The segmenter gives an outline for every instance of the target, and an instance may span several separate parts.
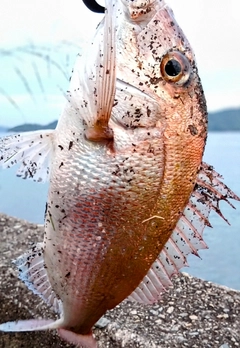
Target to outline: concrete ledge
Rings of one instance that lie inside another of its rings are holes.
[[[122,347],[133,348],[137,347],[162,348],[187,347],[195,348],[204,347],[225,348],[240,347],[240,292],[197,279],[181,273],[174,281],[174,287],[168,291],[158,303],[152,306],[143,306],[126,301],[105,315],[100,328],[95,328],[94,333],[98,340],[100,348],[118,348]],[[0,322],[11,320],[53,316],[49,309],[18,280],[16,271],[10,261],[30,248],[32,244],[43,239],[43,227],[0,214]],[[61,341],[54,332],[34,332],[30,333],[0,333],[0,347],[13,348],[48,348],[74,347]]]

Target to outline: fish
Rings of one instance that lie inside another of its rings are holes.
[[[60,337],[69,342],[89,348],[98,347],[92,332],[92,328],[105,313],[126,299],[144,304],[151,304],[158,301],[164,291],[172,284],[171,277],[187,264],[187,256],[191,254],[198,255],[198,250],[208,248],[203,238],[203,231],[206,226],[212,227],[209,221],[210,212],[214,211],[227,221],[219,207],[219,201],[240,200],[238,196],[224,184],[221,177],[212,166],[202,162],[207,138],[207,106],[193,51],[186,37],[177,22],[170,7],[162,0],[107,0],[105,4],[105,15],[98,27],[92,41],[82,55],[77,58],[66,97],[67,101],[55,130],[44,130],[11,135],[0,139],[0,164],[3,169],[18,165],[17,175],[22,178],[42,182],[49,180],[49,189],[45,215],[44,240],[16,259],[15,264],[19,271],[19,277],[34,293],[39,295],[60,317],[56,320],[44,319],[20,320],[0,324],[0,331],[28,331],[57,329]]]

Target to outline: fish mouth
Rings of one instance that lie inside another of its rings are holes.
[[[165,1],[164,3],[162,3],[157,0],[122,0],[122,2],[126,9],[128,13],[129,19],[135,22],[140,22],[145,21],[147,20],[146,15],[150,18],[152,17],[152,13],[162,9],[162,8],[166,7]],[[145,18],[143,20],[143,14]]]

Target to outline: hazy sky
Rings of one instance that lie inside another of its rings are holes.
[[[86,40],[93,32],[102,15],[92,13],[82,4],[81,0],[43,0],[39,1],[27,0],[0,0],[0,49],[4,50],[0,56],[0,125],[6,125],[10,126],[28,122],[47,123],[58,118],[65,101],[60,89],[67,90],[68,82],[64,74],[54,67],[50,69],[42,59],[28,54],[26,50],[22,51],[15,49],[14,55],[9,55],[7,49],[33,44],[37,46],[49,43],[49,47],[54,47],[51,57],[55,57],[56,61],[61,60],[62,65],[66,68],[66,74],[70,72],[77,50],[75,46],[63,45],[56,47],[60,42],[70,41],[81,46],[81,40]],[[177,0],[169,0],[168,2],[174,10],[175,16],[193,46],[197,59],[200,74],[207,99],[209,111],[230,107],[240,106],[240,74],[239,59],[240,23],[239,19],[240,7],[239,0]]]

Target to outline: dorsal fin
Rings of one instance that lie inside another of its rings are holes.
[[[38,294],[47,304],[53,308],[55,312],[61,314],[62,312],[62,303],[60,299],[58,299],[50,284],[44,262],[43,255],[43,243],[39,243],[30,250],[19,257],[14,261],[15,265],[18,267],[19,273],[19,277],[33,293]]]
[[[186,257],[190,254],[198,255],[198,250],[208,248],[203,239],[203,231],[206,225],[211,227],[208,218],[211,210],[214,210],[226,221],[219,208],[219,204],[220,200],[224,200],[232,206],[228,199],[240,200],[240,198],[236,195],[220,180],[221,176],[208,165],[203,163],[198,173],[195,187],[188,203],[171,236],[165,245],[159,256],[150,269],[140,284],[128,298],[129,300],[139,302],[145,304],[150,304],[155,302],[161,297],[161,293],[165,291],[171,284],[171,277],[179,271],[182,267],[187,266]]]

